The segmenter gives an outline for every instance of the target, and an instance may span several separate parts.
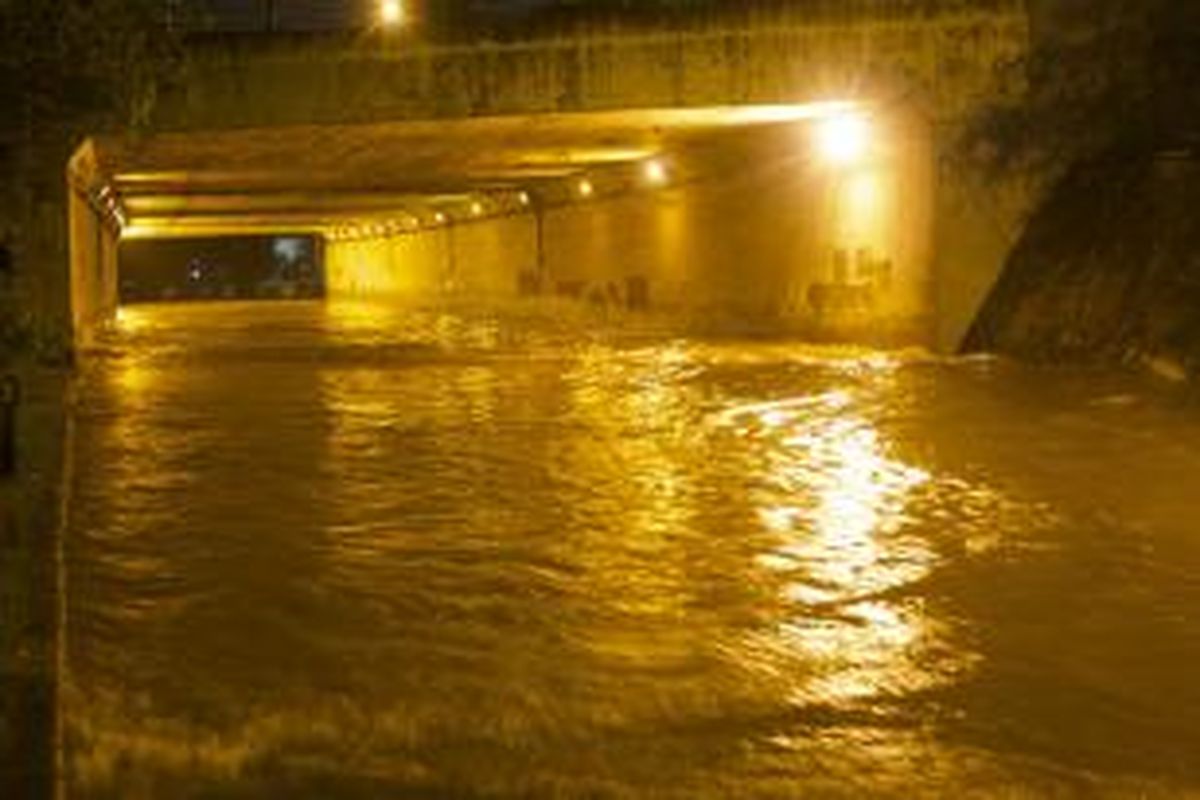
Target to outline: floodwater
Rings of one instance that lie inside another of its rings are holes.
[[[69,798],[489,798],[1200,797],[1200,411],[1176,390],[1127,376],[806,346],[787,342],[688,336],[668,323],[476,310],[284,303],[132,307],[100,356],[85,365],[74,431],[74,491],[66,552],[65,764]]]

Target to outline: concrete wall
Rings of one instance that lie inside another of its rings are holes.
[[[933,313],[936,321],[935,346],[939,351],[953,353],[959,350],[988,296],[997,283],[1034,207],[1043,191],[1035,176],[1013,175],[1001,180],[987,181],[975,171],[944,159],[937,166],[933,284],[934,292]]]
[[[325,253],[327,291],[331,297],[354,297],[380,299],[439,294],[481,295],[491,297],[516,296],[519,272],[537,265],[536,222],[531,214],[482,220],[428,229],[415,233],[350,241],[327,241]]]
[[[714,21],[679,30],[643,32],[603,29],[573,32],[570,37],[517,43],[481,43],[460,47],[432,47],[403,38],[212,40],[189,51],[188,79],[164,97],[156,124],[169,130],[458,117],[579,110],[786,103],[841,96],[869,96],[880,101],[918,102],[937,118],[961,118],[992,90],[996,65],[1010,62],[1028,48],[1029,25],[1023,2],[1013,0],[980,10],[897,15],[884,9],[815,19],[799,10],[783,15],[762,14],[737,25]]]

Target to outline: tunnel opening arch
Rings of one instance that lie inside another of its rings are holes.
[[[790,104],[654,109],[163,134],[133,142],[116,138],[88,140],[72,160],[72,309],[81,344],[116,314],[121,242],[235,234],[305,236],[318,242],[328,291],[333,297],[381,297],[411,293],[490,297],[543,296],[641,310],[653,307],[705,320],[738,319],[804,332],[855,334],[926,328],[930,228],[929,133],[882,101],[823,100]]]
[[[1027,199],[1018,195],[998,214],[978,182],[943,170],[947,132],[1004,88],[996,73],[1029,49],[1030,24],[1024,2],[1013,0],[978,9],[944,8],[930,14],[879,14],[877,8],[835,17],[748,17],[733,25],[717,21],[686,30],[580,30],[567,37],[453,46],[337,37],[289,40],[228,41],[218,35],[189,43],[187,78],[163,93],[151,141],[192,136],[226,143],[243,135],[253,148],[255,133],[280,140],[295,165],[312,159],[286,144],[307,138],[310,153],[352,145],[346,129],[488,125],[488,120],[578,117],[592,120],[635,112],[709,113],[715,109],[789,107],[823,97],[856,97],[898,117],[920,118],[924,176],[932,200],[900,204],[905,214],[917,207],[929,218],[924,249],[925,302],[939,348],[953,349],[999,270]],[[728,234],[714,245],[680,233],[702,216],[700,203],[675,202],[656,244],[633,249],[638,258],[663,260],[666,239],[692,239],[669,260],[689,265],[687,276],[667,275],[658,297],[683,297],[692,304],[707,293],[717,308],[747,284],[758,285],[760,298],[742,304],[812,306],[813,294],[802,284],[787,286],[730,269],[714,262],[711,280],[691,280],[716,253],[773,239],[720,224],[734,213],[711,210],[706,228]],[[622,206],[600,179],[592,209],[584,215],[553,203],[541,217],[518,209],[504,216],[530,245],[507,249],[520,253],[517,287],[544,286],[556,246],[572,270],[604,259],[575,258],[556,231],[564,228],[601,242],[619,240],[621,214],[597,214],[596,209]],[[413,204],[395,197],[390,217],[374,208],[336,218],[304,219],[305,233],[327,243],[336,262],[347,252],[376,249],[394,263],[414,263],[403,249],[422,237],[402,229]],[[112,284],[111,243],[85,222],[73,223],[71,315],[81,339],[112,313],[112,302],[95,289]],[[524,164],[515,178],[511,169],[456,182],[443,173],[405,190],[424,198],[439,192],[458,196],[462,209],[506,191],[516,197],[564,175],[534,175]],[[839,274],[888,273],[887,257],[851,243],[826,249],[825,262],[835,284]],[[441,238],[460,243],[486,239],[495,216],[457,218],[453,202],[443,212],[451,221]],[[442,285],[463,285],[472,256],[460,258],[445,243],[427,248],[439,252]],[[151,175],[196,173],[196,159],[176,151],[177,161],[160,157]],[[864,179],[841,191],[843,207],[861,204],[879,193]],[[230,173],[253,171],[232,149],[209,147],[210,161],[232,161]],[[584,158],[542,168],[565,170],[568,180],[597,167]],[[108,200],[83,193],[74,203],[105,218]],[[745,191],[782,230],[777,210],[795,203],[766,204],[761,192]],[[854,304],[838,291],[817,292],[817,305]],[[128,155],[127,143],[106,142],[97,149]],[[358,274],[360,288],[389,273],[383,268],[377,276]],[[566,291],[576,291],[582,278],[561,277]],[[332,180],[319,190],[337,192],[352,188]],[[97,262],[77,278],[74,263],[89,260]],[[100,175],[116,174],[102,154]],[[139,224],[128,219],[118,238]]]

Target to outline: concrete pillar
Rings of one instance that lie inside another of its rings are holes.
[[[86,347],[93,342],[97,333],[115,318],[118,302],[117,258],[119,235],[114,223],[98,203],[96,193],[99,183],[94,147],[89,141],[79,149],[69,164],[67,205],[69,260],[69,314],[72,337],[76,346]]]
[[[118,302],[117,257],[118,238],[110,223],[93,206],[89,199],[73,188],[68,200],[70,261],[70,289],[71,323],[75,343],[85,348],[94,341],[96,334],[115,318]]]

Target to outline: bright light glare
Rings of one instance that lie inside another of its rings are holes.
[[[483,205],[477,201],[472,203],[471,207],[471,211],[472,215],[477,217],[482,215],[484,210]]]
[[[594,187],[590,180],[586,179],[581,179],[577,186],[578,191],[581,196],[586,198],[591,196],[594,192]]]
[[[521,191],[518,195],[518,202],[523,206],[527,206],[530,204],[531,200],[529,193],[525,191]]]
[[[827,163],[837,166],[847,166],[860,162],[866,155],[870,145],[871,131],[868,119],[864,115],[853,113],[835,115],[819,121],[817,125],[816,142],[821,156]]]
[[[399,26],[404,23],[405,15],[405,10],[402,0],[380,0],[380,18],[384,25],[391,27]]]
[[[665,164],[660,159],[652,159],[645,162],[643,166],[643,174],[647,183],[654,186],[662,186],[667,182],[668,176]]]

